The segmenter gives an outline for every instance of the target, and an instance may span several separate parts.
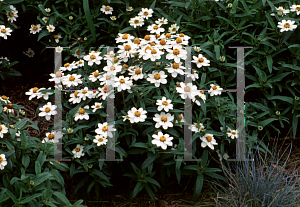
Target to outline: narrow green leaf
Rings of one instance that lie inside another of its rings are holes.
[[[208,151],[204,149],[203,153],[202,154],[201,161],[201,165],[204,166],[206,165],[208,158]]]
[[[284,96],[274,96],[267,98],[270,100],[276,100],[276,99],[287,102],[291,104],[293,104],[294,99],[290,97]]]
[[[132,194],[132,198],[133,198],[141,191],[143,187],[142,186],[142,182],[138,182],[135,187]]]
[[[142,170],[143,169],[147,167],[155,161],[160,155],[161,154],[156,153],[158,154],[153,154],[146,159],[141,166]]]
[[[198,175],[197,178],[195,185],[194,196],[193,194],[194,199],[198,198],[202,190],[203,184],[203,178],[204,180],[203,175],[202,173]]]
[[[298,112],[294,111],[293,116],[293,122],[292,120],[293,125],[292,123],[293,129],[293,138],[296,138],[296,134],[298,125],[298,120],[297,113]]]
[[[19,204],[25,204],[29,202],[38,197],[42,196],[42,193],[37,193],[35,194],[30,196],[20,201]]]
[[[92,18],[89,7],[89,1],[87,0],[83,0],[83,5],[84,11],[88,26],[92,34],[94,42],[96,41],[96,35],[95,28]]]
[[[67,205],[70,206],[71,206],[71,204],[67,198],[66,196],[61,193],[57,191],[56,191],[52,193]]]
[[[265,15],[268,21],[273,29],[277,27],[276,26],[270,15],[266,12],[268,11],[265,11]],[[265,0],[263,0],[263,1],[264,1]]]
[[[145,188],[151,198],[154,203],[155,201],[155,196],[153,192],[150,187],[149,187],[146,183]]]
[[[272,73],[273,61],[272,56],[271,55],[267,55],[266,57],[267,59],[267,63],[270,74]]]

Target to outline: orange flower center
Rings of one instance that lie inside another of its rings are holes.
[[[107,129],[108,131],[107,126],[103,126],[102,129],[102,131],[107,131]]]
[[[161,45],[165,45],[166,43],[165,39],[161,39],[160,42]]]
[[[146,10],[143,14],[143,15],[147,16],[149,14]]]
[[[103,138],[99,138],[98,141],[101,142],[103,141]]]
[[[190,87],[188,86],[186,86],[185,89],[185,91],[189,92],[190,91]]]
[[[62,73],[59,71],[56,72],[56,77],[61,77]]]
[[[156,24],[155,26],[154,24],[153,29],[157,30],[159,28]]]
[[[70,81],[74,81],[75,79],[75,77],[74,76],[70,76],[69,79]]]
[[[80,50],[76,50],[76,54],[79,55],[80,55]]]
[[[110,11],[110,8],[109,7],[105,7],[105,11]]]
[[[137,38],[134,39],[134,44],[140,44],[140,40]]]
[[[168,33],[164,36],[167,38],[171,38],[171,34],[169,33]]]
[[[84,90],[84,91],[81,92],[84,94],[86,94],[88,92]]]
[[[124,48],[127,52],[128,51],[131,49],[131,46],[129,45],[125,45]]]
[[[165,140],[166,142],[166,137],[165,136],[161,136],[160,139],[160,141],[164,142]]]
[[[182,115],[179,115],[179,119],[181,122],[182,119]]]
[[[151,54],[156,54],[158,52],[154,49],[152,49],[151,52]]]
[[[79,109],[79,114],[84,114],[85,112],[86,111],[82,108]]]
[[[39,90],[37,87],[34,87],[33,90],[34,94],[35,93]]]
[[[150,40],[150,36],[148,35],[147,34],[144,38],[144,40],[150,41],[148,40]]]
[[[47,113],[50,111],[50,107],[46,107],[45,109],[45,113],[46,111]]]
[[[289,23],[285,23],[284,26],[285,28],[289,28],[290,26],[290,24]]]
[[[100,74],[96,71],[95,70],[94,75],[95,77],[99,75]]]
[[[174,55],[178,55],[180,52],[180,50],[178,49],[174,49],[173,52]]]
[[[13,105],[12,104],[8,104],[7,107],[8,109],[12,109],[13,107]]]
[[[235,132],[230,132],[234,135],[237,133]]]
[[[124,64],[123,63],[123,67],[128,68],[128,65]]]
[[[58,39],[58,35],[54,35],[54,38],[57,39]]]
[[[198,61],[200,62],[204,62],[204,59],[203,58],[199,58]]]
[[[182,43],[182,39],[181,38],[177,38],[176,41],[177,44]]]
[[[283,10],[281,9],[278,10],[281,11],[283,14]]]
[[[1,29],[2,34],[3,33],[6,33],[6,29]]]
[[[7,100],[8,100],[8,97],[7,97],[3,95],[4,96],[1,96],[2,99]]]
[[[164,105],[168,105],[168,102],[167,101],[163,101],[162,104]]]
[[[139,23],[139,20],[137,19],[135,20],[134,21],[135,24]]]
[[[211,136],[207,136],[206,138],[208,142],[211,142],[212,141],[212,137]]]
[[[80,151],[80,148],[75,148],[75,151],[78,152]]]
[[[179,63],[174,62],[172,65],[172,66],[174,69],[178,69],[179,67]]]
[[[139,117],[141,115],[140,111],[136,111],[135,114],[135,116]]]
[[[9,16],[12,17],[14,17],[14,12],[9,12]]]
[[[160,74],[158,73],[157,72],[154,76],[154,77],[156,80],[160,79]]]
[[[180,37],[184,37],[184,34],[182,33],[179,34]]]
[[[63,67],[66,67],[71,66],[69,65],[71,64],[67,63],[63,65],[65,66]]]
[[[155,43],[153,42],[149,44],[152,46],[155,46]]]
[[[0,163],[4,160],[0,155]]]
[[[33,30],[37,30],[39,28],[37,26],[33,26]]]
[[[148,45],[145,49],[145,51],[149,49],[151,50],[151,47],[149,46]]]
[[[96,108],[100,108],[100,105],[96,105]]]
[[[167,117],[166,116],[162,116],[161,119],[161,121],[166,122],[167,121]]]
[[[126,33],[124,33],[122,37],[122,39],[127,39],[128,38],[128,34]]]
[[[300,11],[300,7],[296,7],[296,10],[299,11]]]
[[[78,93],[76,90],[74,93],[75,98],[76,96],[77,98]]]
[[[177,87],[181,87],[180,82],[179,84],[178,82]]]
[[[48,136],[48,139],[54,139],[54,134],[50,133]]]
[[[217,86],[213,86],[212,88],[213,90],[217,90]]]
[[[118,81],[121,83],[125,83],[125,78],[124,80],[123,78]]]
[[[141,70],[139,68],[135,70],[135,74],[140,74],[141,72]]]

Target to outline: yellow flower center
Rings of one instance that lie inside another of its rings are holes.
[[[177,30],[174,26],[172,30],[172,31],[176,31]]]
[[[99,138],[98,141],[101,142],[103,141],[103,138]]]
[[[111,71],[112,70],[115,70],[115,66],[111,65],[113,66],[110,66]]]
[[[212,141],[212,137],[211,136],[207,136],[206,138],[208,142],[211,142]]]
[[[164,142],[165,140],[166,142],[166,137],[165,136],[161,136],[160,139],[160,141]]]
[[[179,34],[180,37],[184,37],[184,34],[182,33]]]
[[[203,58],[199,58],[198,61],[200,62],[204,62],[204,59]]]
[[[79,55],[80,55],[80,50],[76,50],[76,54]]]
[[[123,78],[118,81],[121,83],[125,83],[125,78],[124,80]]]
[[[86,111],[82,108],[79,109],[79,114],[84,114],[85,112]]]
[[[14,17],[14,12],[10,11],[12,12],[9,12],[9,16],[12,17]]]
[[[48,20],[48,18],[44,18],[44,21],[47,22]]]
[[[185,91],[189,92],[190,91],[190,87],[188,86],[186,86],[185,89]]]
[[[1,29],[2,34],[3,33],[6,33],[6,29],[2,28],[4,29]]]
[[[196,124],[195,127],[198,128],[198,124]]]
[[[141,70],[139,68],[135,70],[135,74],[140,74],[141,72]]]
[[[147,34],[144,38],[144,40],[150,41],[148,40],[150,40],[150,36],[148,35]]]
[[[174,69],[178,69],[179,67],[179,63],[174,62],[172,65],[172,66]]]
[[[155,46],[155,43],[153,42],[149,44],[152,46]]]
[[[105,7],[105,11],[110,11],[110,9],[107,5],[107,7]]]
[[[47,113],[50,111],[50,107],[46,107],[45,109],[45,113],[46,111]]]
[[[4,96],[1,96],[2,99],[7,100],[8,100],[8,97],[7,97],[3,95]]]
[[[48,139],[54,139],[54,134],[50,133],[48,136]]]
[[[180,50],[178,49],[174,49],[173,52],[174,55],[178,55],[180,52]]]
[[[230,132],[234,135],[237,133],[235,132]]]
[[[13,105],[12,104],[8,104],[7,107],[8,109],[12,109],[13,107]]]
[[[176,41],[177,44],[182,43],[182,39],[181,38],[177,38]]]
[[[54,38],[57,39],[58,39],[58,35],[54,35]]]
[[[103,126],[102,129],[102,131],[107,131],[107,129],[108,131],[107,126]]]
[[[90,59],[96,59],[96,56],[94,55],[90,55]]]
[[[94,75],[95,77],[99,75],[100,74],[96,71],[95,70]]]
[[[169,33],[168,33],[164,36],[167,38],[171,38],[171,34]]]
[[[151,50],[151,47],[149,46],[148,45],[145,49],[145,51],[149,49]]]
[[[76,153],[77,152],[80,152],[80,148],[75,148]]]
[[[84,91],[81,92],[84,94],[86,94],[88,92],[84,90]]]
[[[299,11],[300,11],[300,7],[296,7],[296,10]]]
[[[227,133],[231,133],[231,131],[229,130],[227,130]]]
[[[290,26],[290,24],[289,23],[285,23],[284,26],[285,28],[289,28]]]
[[[76,96],[77,98],[78,93],[76,90],[74,93],[75,98]]]
[[[160,36],[160,34],[156,34],[156,38],[159,38]]]
[[[182,119],[182,115],[179,115],[179,119],[181,122]]]
[[[161,119],[161,121],[166,122],[167,121],[167,117],[166,116],[162,116]]]
[[[69,65],[71,64],[67,63],[63,65],[65,66],[63,67],[66,67],[71,66]]]
[[[200,91],[200,93],[204,94],[204,91]]]
[[[2,126],[0,124],[0,132],[2,130]]]
[[[135,114],[135,116],[139,117],[141,115],[140,111],[136,111]]]
[[[128,38],[128,34],[126,33],[124,33],[122,37],[122,39],[127,39]]]
[[[135,24],[139,23],[139,20],[137,19],[135,20],[134,21]]]
[[[151,54],[156,54],[158,52],[154,49],[152,49],[151,52]]]
[[[131,46],[129,45],[125,45],[124,48],[127,52],[128,51],[131,49]]]
[[[160,74],[158,73],[157,72],[154,76],[154,77],[156,80],[160,79]]]
[[[147,16],[149,14],[146,10],[143,14],[143,15]]]
[[[39,89],[36,87],[33,88],[33,93],[36,93]]]
[[[181,87],[180,82],[179,84],[178,82],[177,87]]]
[[[134,39],[134,44],[140,44],[140,40],[137,38]]]
[[[34,27],[31,29],[36,30],[39,28],[37,26],[32,26]]]
[[[0,155],[0,163],[4,160]]]
[[[160,42],[161,45],[165,45],[166,43],[165,39],[161,39]]]
[[[213,90],[217,90],[217,86],[213,86],[212,88]]]
[[[56,77],[61,77],[62,73],[59,71],[56,72]]]
[[[70,81],[74,81],[75,79],[75,77],[74,76],[70,76],[69,79]]]
[[[159,28],[156,24],[155,26],[154,24],[153,29],[157,30]]]
[[[110,80],[111,78],[111,76],[106,76],[106,80]]]
[[[283,14],[283,10],[281,9],[278,10],[281,11]]]
[[[164,105],[168,105],[168,102],[167,101],[163,101],[162,104]]]

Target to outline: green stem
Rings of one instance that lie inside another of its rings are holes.
[[[122,95],[125,109],[127,111],[126,103],[125,103],[124,90],[122,90]]]

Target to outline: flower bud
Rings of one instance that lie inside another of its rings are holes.
[[[86,137],[85,136],[84,141],[89,141],[89,139],[90,138]]]
[[[220,56],[219,59],[221,62],[225,62],[225,56]]]
[[[84,41],[87,41],[87,37],[84,37]]]
[[[69,134],[72,134],[73,133],[73,129],[69,128],[67,129],[69,130],[67,130]]]
[[[263,127],[262,126],[258,126],[258,130],[261,131],[263,130]]]
[[[280,115],[280,111],[276,111],[276,115]]]
[[[295,100],[298,101],[299,99],[299,97],[295,96]]]
[[[93,164],[89,164],[88,167],[89,168],[91,169],[93,166]]]
[[[31,187],[32,186],[34,185],[34,181],[31,180],[30,183]]]
[[[195,52],[199,52],[201,50],[200,47],[194,46],[194,50]]]
[[[73,16],[69,16],[69,20],[73,20]]]
[[[277,12],[278,16],[282,16],[283,14],[283,12],[281,11],[279,11]]]
[[[227,7],[228,5],[228,8],[232,8],[233,4],[232,3],[228,3]]]

